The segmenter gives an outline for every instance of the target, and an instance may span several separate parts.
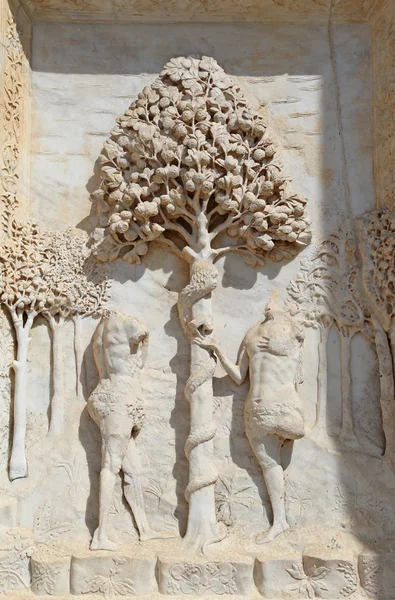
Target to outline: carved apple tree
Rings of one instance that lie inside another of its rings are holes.
[[[215,514],[214,487],[217,477],[212,458],[215,429],[212,417],[212,377],[216,363],[208,352],[192,343],[196,329],[206,334],[213,330],[211,296],[217,284],[217,271],[213,262],[228,252],[242,252],[249,265],[262,265],[265,258],[276,261],[290,259],[310,241],[310,231],[305,212],[306,200],[294,193],[284,175],[262,118],[251,109],[240,90],[212,58],[180,58],[168,62],[157,80],[142,91],[117,123],[100,156],[102,184],[92,197],[101,219],[95,234],[98,261],[112,261],[119,257],[135,265],[148,251],[150,241],[160,242],[190,264],[190,282],[180,293],[178,307],[184,332],[191,341],[191,373],[185,391],[191,406],[191,431],[185,448],[190,462],[190,477],[186,492],[189,503],[188,527],[185,540],[188,545],[198,547],[218,537]]]

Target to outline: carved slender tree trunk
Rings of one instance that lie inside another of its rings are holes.
[[[342,423],[339,438],[345,443],[352,445],[358,444],[354,431],[351,390],[351,335],[345,335],[341,332],[340,337],[340,350],[341,372],[341,389],[342,409],[341,413],[342,417]]]
[[[317,385],[317,398],[316,421],[313,430],[314,437],[318,440],[318,438],[323,438],[324,440],[328,437],[326,428],[327,394],[328,389],[327,382],[328,377],[327,374],[327,347],[330,327],[321,325],[320,328],[320,341],[318,347],[318,362]]]
[[[25,453],[26,421],[26,405],[27,383],[27,364],[28,350],[30,339],[30,332],[33,321],[33,317],[29,316],[25,324],[23,322],[22,317],[14,322],[17,344],[17,355],[16,359],[13,363],[13,368],[15,375],[15,382],[13,408],[13,433],[12,448],[10,462],[10,479],[13,480],[27,476],[27,465]]]
[[[75,357],[76,379],[76,394],[78,398],[82,398],[82,392],[83,364],[83,358],[82,337],[81,333],[82,317],[79,313],[73,316],[74,330],[74,347]]]
[[[190,433],[186,446],[186,453],[189,459],[189,482],[186,492],[186,497],[189,503],[188,523],[184,543],[192,549],[199,549],[207,542],[213,541],[218,535],[218,527],[216,519],[214,489],[215,483],[218,475],[213,462],[213,440],[215,433],[215,426],[213,418],[213,399],[212,378],[215,367],[215,361],[208,351],[192,343],[191,348],[191,374],[186,386],[186,394],[190,403]],[[192,306],[192,320],[203,320],[207,323],[212,322],[212,314],[211,293],[200,299]]]
[[[392,465],[395,465],[395,413],[394,390],[394,372],[391,353],[387,335],[377,318],[373,318],[373,322],[375,334],[375,341],[380,377],[380,401],[382,416],[382,423],[385,439],[385,449],[384,456],[389,460]]]
[[[49,435],[56,435],[62,432],[64,421],[64,369],[63,340],[62,338],[63,332],[64,319],[61,315],[57,323],[53,316],[49,314],[49,322],[52,334],[52,363],[53,385],[53,394],[51,400],[51,414],[49,430]]]

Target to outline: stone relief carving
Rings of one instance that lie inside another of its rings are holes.
[[[290,295],[300,306],[296,312],[302,317],[305,325],[319,325],[322,333],[320,351],[323,357],[326,353],[327,335],[332,325],[338,329],[341,343],[343,416],[341,438],[352,445],[355,444],[353,417],[350,394],[350,341],[356,332],[361,332],[370,343],[374,339],[379,359],[380,372],[381,400],[383,408],[387,441],[386,452],[391,448],[391,439],[394,438],[392,401],[394,387],[390,348],[386,333],[391,338],[392,321],[388,326],[386,311],[389,312],[392,276],[389,276],[388,293],[386,296],[376,290],[375,286],[370,284],[370,278],[378,272],[377,280],[383,287],[383,279],[379,274],[391,271],[384,263],[387,259],[379,256],[381,252],[386,253],[382,247],[386,248],[392,234],[392,225],[389,225],[386,234],[383,236],[379,217],[368,217],[373,220],[376,228],[369,240],[370,231],[365,240],[365,233],[361,233],[361,247],[364,260],[364,268],[368,268],[364,278],[369,309],[359,293],[359,268],[352,235],[334,236],[321,246],[317,255],[304,265],[295,285],[290,286],[293,292]],[[37,227],[30,224],[17,225],[11,217],[7,217],[7,228],[12,241],[17,237],[24,238],[16,243],[17,251],[13,256],[6,251],[0,279],[3,285],[1,293],[6,295],[2,300],[13,319],[16,313],[17,321],[14,321],[15,331],[17,336],[18,327],[24,330],[32,314],[32,322],[39,313],[46,318],[53,333],[53,379],[55,384],[54,397],[52,398],[51,428],[53,433],[62,431],[63,407],[62,406],[62,351],[61,350],[62,325],[66,318],[75,321],[75,354],[77,363],[77,392],[81,393],[81,383],[82,345],[80,340],[80,319],[88,315],[99,315],[108,293],[108,281],[99,278],[97,286],[87,287],[92,278],[86,271],[78,271],[89,256],[84,238],[71,238],[68,231],[66,234],[48,234],[48,232],[32,232],[36,241],[29,246],[30,227]],[[180,193],[187,196],[184,207],[174,202],[175,210],[166,208],[168,199],[164,199],[158,214],[140,220],[135,208],[143,203],[152,203],[157,195],[166,196],[162,187],[167,183],[170,193],[168,194],[174,201],[172,182],[159,181],[159,189],[143,192],[139,201],[129,206],[123,206],[123,200],[119,199],[112,205],[109,196],[115,191],[121,190],[122,184],[117,188],[111,184],[118,180],[113,170],[108,182],[104,186],[106,192],[102,199],[111,207],[109,212],[120,213],[121,221],[129,220],[129,229],[137,227],[144,235],[139,233],[135,240],[137,248],[127,259],[133,263],[146,251],[145,242],[161,242],[170,247],[181,258],[190,263],[190,282],[179,294],[178,313],[185,336],[191,341],[192,360],[196,359],[184,393],[194,409],[203,398],[203,394],[209,397],[213,393],[208,388],[216,366],[216,358],[223,362],[220,357],[220,350],[212,346],[212,333],[214,329],[212,314],[207,296],[215,292],[218,280],[216,268],[213,263],[224,251],[244,251],[242,245],[245,241],[250,253],[259,260],[267,255],[270,259],[277,259],[264,243],[261,247],[248,243],[250,232],[240,241],[241,236],[228,239],[224,235],[241,230],[242,225],[233,230],[224,225],[232,214],[231,225],[234,218],[236,223],[244,208],[241,208],[244,200],[241,203],[236,212],[222,214],[220,209],[208,216],[214,210],[213,205],[210,207],[210,198],[203,212],[208,217],[207,231],[205,232],[210,237],[219,227],[220,231],[217,237],[214,235],[208,246],[213,242],[215,256],[206,256],[207,247],[198,249],[198,244],[193,247],[190,241],[184,245],[178,235],[183,227],[189,236],[194,236],[195,219],[198,221],[200,215],[193,211],[192,219],[181,213],[175,214],[181,208],[188,212],[194,201],[191,197],[196,198],[196,189],[193,192],[187,188],[184,179],[178,185],[186,187]],[[52,549],[53,539],[72,529],[74,523],[52,520],[51,505],[47,502],[40,506],[34,521],[34,540],[26,537],[23,542],[14,542],[6,548],[0,547],[0,551],[8,554],[0,554],[0,591],[4,592],[31,585],[34,593],[51,595],[68,593],[70,580],[70,556],[56,562],[52,555],[47,561],[35,553],[30,561],[34,544]],[[203,415],[203,421],[197,419],[191,422],[191,431],[184,449],[191,463],[191,470],[198,474],[203,463],[203,473],[191,478],[185,494],[192,502],[195,495],[195,507],[203,496],[198,499],[197,493],[217,483],[215,492],[217,517],[231,527],[234,520],[231,508],[237,503],[248,509],[252,502],[248,487],[238,486],[237,479],[228,478],[222,472],[219,475],[209,459],[205,465],[204,462],[194,462],[194,451],[199,450],[199,446],[212,443],[215,435],[215,426],[210,415]],[[282,589],[279,583],[277,597],[347,597],[357,591],[358,579],[351,561],[347,562],[337,557],[336,560],[321,561],[316,557],[303,557],[303,562],[296,562],[282,567],[284,574],[294,581]],[[178,563],[175,559],[172,566],[168,569],[169,575],[161,593],[195,595],[241,593],[236,579],[240,572],[229,562],[198,564],[194,562]],[[108,561],[103,572],[97,572],[95,562],[85,570],[79,586],[75,586],[73,593],[94,594],[101,593],[106,599],[117,595],[139,595],[141,592],[135,582],[138,580],[134,573],[130,575],[129,562],[130,558],[98,556]],[[366,512],[366,504],[371,503],[373,509],[383,515],[384,527],[387,519],[390,521],[391,511],[381,503],[378,497],[367,498],[366,490],[350,498],[346,487],[339,490],[340,503],[344,509],[344,521],[357,517],[364,521],[368,520],[371,513]],[[384,574],[383,561],[376,555],[373,557],[360,556],[360,584],[371,598],[389,592],[381,579],[391,578],[387,571]],[[158,172],[160,168],[166,169],[179,163],[182,165],[184,158],[182,152],[178,155],[178,146],[175,153],[178,157],[165,162],[163,150],[138,158],[146,162],[138,167],[137,160],[131,159],[126,179],[128,185],[134,183],[132,177],[133,173],[143,174],[148,169]],[[278,240],[275,234],[272,239],[274,247],[280,248],[283,241],[291,241],[285,234],[294,232],[280,228],[282,222],[285,227],[292,226],[293,216],[285,212],[276,224],[276,214],[273,219],[262,209],[262,203],[254,213],[250,223],[245,222],[248,230],[255,227],[259,234],[263,232],[258,229],[267,225],[261,225],[259,212],[268,217],[268,229],[280,231]],[[199,176],[206,168],[216,173],[213,179],[212,199],[221,195],[218,179],[229,176],[229,182],[236,174],[224,166],[222,172],[219,160],[225,161],[235,152],[221,142],[219,145],[219,158],[213,158],[211,165],[183,165],[194,169]],[[81,483],[78,471],[78,461],[64,461],[56,466],[67,474],[70,484],[65,489],[71,503],[74,506],[81,491],[87,491],[86,483]],[[7,383],[3,391],[8,399],[12,392],[7,370],[13,358],[12,333],[10,333],[4,320],[6,344],[0,344],[0,386],[2,377]],[[296,360],[296,356],[278,356],[271,351],[271,340],[263,340],[258,352],[265,355],[268,362],[277,359],[292,362],[292,368],[283,369],[291,378],[295,369],[295,391],[298,394],[298,384],[301,382],[301,360]],[[297,505],[300,515],[310,508],[313,500],[309,488],[303,497],[300,494],[300,487],[287,494],[287,503]],[[120,375],[118,371],[111,376],[103,376],[95,393],[102,394],[103,390],[99,387],[105,378],[111,381],[109,388],[104,390],[106,406],[110,396],[121,387],[119,383]],[[20,265],[22,273],[21,282],[31,281],[31,285],[14,286],[7,283],[7,273],[12,274],[11,260]],[[205,543],[222,538],[213,527],[207,536],[200,528],[198,540],[192,540],[192,547],[204,546]],[[258,538],[258,541],[270,541],[279,531],[287,527],[283,502],[276,514],[284,518],[281,527],[271,529],[269,536]],[[252,420],[251,414],[245,416],[253,423],[248,426],[255,445],[251,441],[258,458],[262,457],[251,429],[258,423],[259,433],[262,433],[263,419]],[[124,361],[118,338],[112,341],[115,360],[124,367],[131,365]],[[37,268],[25,258],[31,253],[31,247],[38,247],[36,256],[45,269]],[[177,82],[175,86],[180,91],[196,89],[196,81],[186,84]],[[144,360],[142,358],[136,375],[121,375],[121,378],[140,379]],[[196,116],[194,121],[186,122],[187,135],[184,137],[184,143],[195,125],[199,122]],[[133,486],[128,481],[128,466],[124,468],[124,462],[119,462],[125,475],[125,488]],[[303,329],[295,325],[299,332],[295,344],[301,351]],[[243,131],[248,146],[255,143],[255,139],[249,131]],[[116,231],[116,243],[126,241],[122,237],[123,222]],[[109,418],[104,426],[105,415],[100,414],[100,428],[108,433]],[[265,199],[266,206],[274,205],[279,199],[275,194]],[[283,3],[273,0],[274,3],[288,8],[298,7],[298,2]],[[203,146],[190,147],[186,144],[185,158],[189,156],[189,149],[200,153]],[[74,563],[71,580],[75,584],[78,558],[73,557]],[[102,322],[109,322],[112,317],[117,317],[116,327],[119,327],[122,314],[107,316]],[[202,209],[206,199],[203,193],[195,205]],[[37,294],[33,282],[38,275],[44,283],[39,285]],[[212,128],[205,132],[203,125],[200,131],[211,141]],[[156,238],[146,231],[158,233],[157,225],[165,230]],[[152,121],[157,129],[163,132],[161,116],[156,123]],[[105,535],[103,548],[114,549]],[[149,573],[155,583],[155,559]],[[273,507],[281,494],[270,494]],[[138,342],[136,354],[131,355],[138,362],[137,355],[143,352]],[[23,379],[16,374],[21,397]],[[20,366],[23,374],[27,351],[22,357]],[[380,299],[376,311],[373,300],[375,293]],[[44,306],[40,306],[38,295],[42,292],[44,296]],[[282,317],[287,322],[297,324],[281,311]],[[155,149],[155,133],[148,145],[152,143],[149,150]],[[134,245],[125,243],[127,253],[134,250]],[[145,104],[150,115],[155,102]],[[159,495],[162,493],[158,486],[149,488]],[[212,348],[213,352],[199,353],[199,349]],[[237,239],[240,245],[223,246]],[[119,406],[122,396],[117,394],[115,405]],[[323,422],[317,414],[317,430]],[[113,444],[108,454],[114,461]],[[257,176],[259,166],[250,166]],[[221,91],[226,97],[232,87]],[[303,214],[298,216],[306,223],[303,204]],[[226,424],[228,435],[232,435],[231,427]],[[154,109],[153,116],[161,114],[163,103],[158,114]],[[253,329],[248,332],[252,339],[255,334]],[[170,223],[168,229],[162,212]],[[308,235],[300,245],[301,248],[308,240]],[[18,337],[23,346],[25,336]],[[8,439],[4,438],[3,446],[8,446]],[[19,227],[21,231],[18,235],[13,229]],[[33,582],[30,583],[29,562]],[[265,437],[278,436],[278,431],[274,435],[270,433]],[[270,578],[277,585],[277,576]],[[214,216],[217,219],[210,224],[210,218]],[[117,170],[118,158],[113,159]],[[13,475],[18,473],[14,463]],[[201,397],[195,394],[200,387]],[[321,404],[319,411],[323,417],[323,409]],[[266,476],[266,483],[270,492],[270,485]],[[230,197],[229,189],[223,195]],[[191,247],[197,256],[188,251]],[[210,113],[210,120],[217,112]],[[128,146],[125,153],[127,156],[130,152]],[[287,352],[293,349],[287,344]],[[253,581],[250,573],[247,581]],[[225,114],[227,110],[221,109],[221,114]],[[197,228],[202,232],[201,222]],[[277,344],[278,338],[271,334]],[[7,404],[4,419],[7,419]],[[166,82],[168,74],[161,80]],[[338,550],[340,545],[335,545],[333,548]],[[246,156],[240,162],[247,162]],[[261,200],[260,192],[255,194]],[[375,265],[370,272],[369,265]],[[153,532],[153,538],[160,534]],[[140,188],[150,188],[151,184]],[[293,313],[295,307],[288,308]],[[124,385],[129,390],[129,382]],[[251,237],[260,238],[254,233]],[[30,335],[27,331],[28,345]],[[124,213],[133,213],[132,217]],[[275,491],[281,491],[281,485]],[[221,117],[216,122],[221,124]],[[192,72],[194,62],[189,70]],[[218,203],[220,207],[226,202]],[[96,361],[100,375],[99,363]],[[252,372],[250,360],[250,377]],[[142,134],[139,144],[145,135]],[[242,172],[244,167],[239,163]],[[133,382],[133,393],[136,389]],[[111,225],[120,221],[112,221]],[[121,249],[119,256],[125,251]],[[322,366],[320,372],[324,376]],[[266,387],[264,397],[267,398]],[[237,194],[231,200],[237,199]],[[137,245],[142,240],[145,243]],[[365,243],[366,256],[363,247]],[[322,341],[325,340],[325,350]],[[130,504],[136,517],[136,512]],[[114,504],[109,509],[114,510]],[[220,87],[213,84],[213,88]],[[270,375],[270,368],[266,374]],[[115,431],[119,432],[119,425]],[[110,345],[107,340],[107,349]],[[0,332],[1,332],[1,321],[0,321]]]
[[[246,435],[262,469],[273,511],[273,523],[269,533],[259,534],[256,539],[257,543],[268,543],[289,528],[286,518],[284,499],[285,494],[283,470],[281,464],[281,448],[285,440],[297,440],[304,436],[304,418],[301,400],[298,395],[298,387],[302,380],[302,348],[304,337],[304,327],[270,301],[265,310],[265,319],[254,326],[247,332],[241,347],[236,365],[226,357],[215,338],[211,336],[206,337],[198,332],[195,343],[214,352],[226,372],[237,384],[241,384],[249,373],[249,389],[244,408]]]
[[[393,464],[395,459],[395,441],[394,437],[395,415],[392,407],[394,395],[394,304],[394,287],[395,277],[393,256],[395,225],[395,213],[384,210],[380,210],[367,213],[356,220],[356,224],[359,240],[359,248],[362,259],[362,288],[370,307],[380,368],[381,403],[383,419],[383,424],[386,440],[386,455]]]
[[[302,261],[301,271],[288,287],[288,294],[297,307],[289,306],[291,312],[301,316],[306,326],[320,327],[317,415],[313,435],[317,440],[328,444],[328,437],[326,425],[327,373],[327,349],[329,332],[333,324],[337,329],[340,336],[342,419],[340,437],[343,443],[352,447],[358,447],[358,442],[355,435],[351,399],[351,339],[359,331],[371,342],[374,336],[370,312],[359,291],[359,269],[356,254],[356,247],[352,225],[345,226],[344,233],[331,235],[318,246],[308,260]]]
[[[0,187],[1,215],[1,230],[7,232],[11,224],[15,209],[18,203],[18,189],[21,128],[21,112],[24,52],[20,40],[17,24],[10,10],[8,10],[5,45],[4,79],[3,88],[4,86],[2,129],[2,153]]]
[[[103,317],[96,330],[93,342],[94,356],[100,380],[97,386],[88,399],[88,412],[99,428],[102,439],[102,466],[100,476],[100,504],[99,525],[95,532],[91,545],[91,550],[116,550],[116,544],[109,539],[107,530],[117,474],[122,470],[124,479],[124,495],[131,509],[139,531],[140,539],[144,540],[160,537],[170,537],[164,532],[156,532],[150,529],[145,514],[143,494],[140,478],[140,468],[138,451],[135,440],[145,420],[145,411],[141,385],[141,373],[147,357],[149,334],[148,329],[135,318],[119,313],[113,313],[108,316]]]
[[[184,563],[180,563],[174,565],[169,571],[170,576],[167,585],[167,593],[172,594],[177,594],[179,593],[200,595],[209,593],[221,595],[226,594],[233,594],[237,593],[237,585],[235,579],[236,569],[232,564],[226,563],[219,564],[215,563],[210,563],[199,565]]]
[[[190,265],[190,282],[180,295],[178,306],[183,329],[192,342],[198,329],[208,335],[213,330],[211,296],[218,282],[214,261],[228,252],[242,252],[249,265],[263,264],[265,258],[275,261],[290,259],[310,242],[310,229],[306,214],[306,200],[294,193],[282,171],[273,143],[260,116],[249,107],[240,90],[212,58],[174,58],[165,66],[159,78],[150,87],[146,87],[118,122],[100,156],[102,184],[91,196],[100,217],[100,227],[95,231],[96,255],[99,261],[110,261],[119,258],[137,265],[153,241],[163,244]],[[191,405],[191,430],[186,447],[190,465],[190,480],[186,492],[189,503],[189,516],[185,544],[197,547],[219,536],[215,517],[214,486],[217,476],[212,459],[214,430],[213,421],[212,376],[215,365],[213,359],[204,348],[191,344],[191,374],[186,387],[186,395]]]
[[[12,450],[10,464],[10,476],[11,480],[27,476],[27,466],[25,452],[26,412],[25,408],[27,391],[26,374],[31,327],[39,313],[46,317],[52,330],[53,358],[52,363],[54,386],[51,408],[50,433],[58,433],[62,431],[64,416],[64,393],[62,339],[62,329],[65,318],[74,315],[79,317],[84,314],[98,313],[108,296],[109,283],[106,279],[96,281],[86,272],[85,265],[90,252],[87,248],[85,236],[73,237],[69,232],[62,234],[45,230],[30,222],[18,222],[14,220],[10,224],[8,234],[3,240],[0,259],[0,300],[10,314],[15,332],[17,347],[16,359],[12,366],[15,376]],[[75,340],[76,346],[80,346],[77,328]],[[80,362],[81,349],[76,354]],[[77,367],[77,380],[79,375]]]

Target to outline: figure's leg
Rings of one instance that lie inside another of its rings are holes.
[[[267,489],[271,502],[273,514],[273,523],[271,528],[267,534],[259,534],[256,539],[256,543],[267,543],[271,541],[290,527],[286,520],[284,494],[285,489],[284,480],[284,475],[280,460],[280,453],[283,439],[275,435],[267,435],[260,439],[249,436],[249,440],[253,450],[262,469]]]
[[[170,532],[158,532],[151,529],[148,523],[145,512],[143,492],[140,479],[141,466],[139,453],[134,438],[131,438],[128,445],[127,451],[122,463],[122,468],[124,475],[124,495],[133,513],[139,533],[141,541],[158,538],[171,537]]]
[[[108,524],[109,512],[112,504],[116,477],[120,470],[123,456],[125,452],[126,442],[117,436],[112,435],[102,437],[102,463],[100,477],[99,514],[99,525],[95,532],[90,546],[91,550],[116,550],[116,544],[108,539]]]

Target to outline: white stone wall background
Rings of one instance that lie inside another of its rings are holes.
[[[31,179],[32,217],[57,230],[76,226],[91,229],[89,193],[98,185],[93,166],[118,114],[122,114],[144,85],[151,83],[169,57],[180,55],[211,54],[229,74],[237,77],[252,103],[264,114],[284,150],[282,158],[298,192],[308,196],[315,241],[338,229],[341,222],[373,208],[370,135],[371,125],[371,90],[368,27],[363,25],[334,25],[330,33],[326,26],[275,25],[117,25],[36,23],[33,32],[33,103]],[[148,516],[154,527],[185,528],[186,507],[183,495],[187,479],[187,463],[183,449],[189,425],[188,408],[183,391],[189,368],[189,350],[180,328],[175,305],[178,293],[187,282],[186,266],[159,247],[152,249],[139,268],[120,263],[109,265],[107,274],[115,280],[110,306],[139,317],[151,329],[151,345],[145,380],[148,420],[138,440],[142,451]],[[287,507],[292,524],[318,524],[360,533],[364,538],[393,535],[395,524],[390,512],[394,483],[379,458],[382,447],[377,381],[377,365],[371,348],[356,340],[353,344],[353,398],[356,433],[361,444],[361,454],[347,452],[334,442],[337,454],[318,447],[308,439],[295,443],[287,476]],[[36,512],[48,501],[54,508],[54,520],[75,521],[72,536],[87,544],[97,516],[97,488],[100,459],[100,438],[75,394],[71,325],[65,331],[66,346],[68,426],[62,440],[55,446],[41,441],[46,431],[50,389],[48,332],[43,323],[33,328],[30,363],[30,434],[29,479],[9,485],[4,468],[1,486],[18,497],[19,524],[32,528]],[[217,489],[228,497],[219,510],[221,519],[250,535],[268,523],[266,492],[262,476],[244,434],[242,409],[247,387],[236,388],[219,369],[214,384],[218,432],[215,442],[216,462],[222,478]],[[287,284],[297,273],[301,258],[284,265],[271,264],[258,271],[247,268],[240,257],[230,256],[219,262],[221,284],[213,295],[216,332],[230,357],[235,358],[246,329],[261,317],[272,287],[284,295]],[[308,331],[305,353],[308,364],[303,390],[309,427],[313,426],[316,394],[317,332]],[[329,366],[331,385],[328,400],[329,433],[338,434],[340,413],[336,337],[333,332]],[[92,360],[90,342],[96,322],[84,321],[86,353],[86,396],[94,386],[97,378]],[[132,520],[121,502],[114,502],[114,528],[128,540],[134,538]],[[70,500],[66,508],[56,500],[64,492]],[[51,459],[42,466],[43,449],[51,453]],[[61,463],[71,463],[72,478]],[[357,512],[355,498],[364,497]]]

